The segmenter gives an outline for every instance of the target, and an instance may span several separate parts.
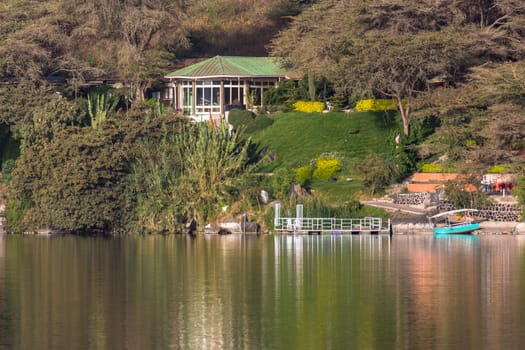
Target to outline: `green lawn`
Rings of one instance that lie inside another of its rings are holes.
[[[370,153],[383,154],[391,154],[395,135],[402,129],[399,118],[380,112],[357,112],[348,114],[343,112],[332,112],[328,114],[291,112],[277,114],[269,116],[275,121],[272,125],[249,135],[257,146],[257,152],[266,149],[266,155],[272,153],[274,161],[270,160],[267,155],[259,165],[258,172],[270,172],[280,167],[291,169],[308,164],[321,154],[335,152],[343,157],[343,168],[337,177],[337,182],[317,181],[312,183],[311,188],[321,196],[333,203],[341,203],[345,201],[355,193],[360,192],[363,188],[360,175],[355,169],[355,164],[364,158]]]
[[[275,161],[264,165],[264,170],[270,170],[283,166],[291,168],[309,164],[310,161],[325,152],[337,152],[348,160],[356,160],[363,159],[369,153],[387,154],[391,152],[392,145],[391,141],[400,127],[398,119],[387,117],[384,112],[368,112],[354,113],[334,112],[325,114],[292,112],[277,114],[270,116],[274,121],[273,125],[250,135],[256,144],[259,151],[266,147],[269,151],[274,153]]]

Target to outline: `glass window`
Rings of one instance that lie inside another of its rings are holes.
[[[229,87],[224,89],[224,98],[225,104],[232,104],[231,97],[231,88]]]
[[[183,94],[182,109],[184,114],[190,114],[192,113],[193,93],[192,89],[193,88],[184,86],[183,89]]]
[[[220,107],[220,87],[213,87],[212,90],[212,104],[216,106],[219,105]]]
[[[206,87],[202,90],[204,90],[203,97],[204,95],[203,99],[202,104],[206,106],[211,105],[212,100],[211,93],[211,88]]]

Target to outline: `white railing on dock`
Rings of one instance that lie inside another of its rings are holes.
[[[365,217],[360,219],[336,218],[303,218],[299,219],[295,218],[279,218],[275,220],[275,231],[291,231],[293,232],[304,231],[320,232],[325,231],[359,232],[364,231],[380,231],[384,229],[382,225],[382,218]]]
[[[306,218],[302,217],[303,211],[302,205],[298,205],[296,209],[296,217],[280,217],[280,206],[276,205],[275,209],[274,224],[275,231],[281,232],[285,231],[298,233],[303,232],[376,232],[389,230],[389,224],[384,228],[382,218],[373,217],[355,218]]]

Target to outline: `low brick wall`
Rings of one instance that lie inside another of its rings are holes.
[[[498,203],[494,203],[487,207],[481,208],[475,208],[479,211],[476,215],[485,219],[485,220],[514,222],[518,221],[522,214],[521,208],[515,205],[511,204]],[[454,210],[454,206],[448,201],[441,201],[438,206],[438,209],[440,212]]]
[[[425,201],[429,200],[431,196],[431,194],[426,192],[418,192],[416,193],[396,194],[393,200],[394,205],[395,204],[404,205],[421,205],[425,203]]]

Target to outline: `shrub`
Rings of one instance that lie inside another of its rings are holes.
[[[229,113],[228,117],[228,121],[234,128],[238,128],[240,126],[246,126],[250,124],[253,120],[255,118],[255,114],[253,112],[244,110],[236,109],[232,109]]]
[[[455,208],[480,208],[485,207],[491,203],[490,198],[481,191],[479,180],[474,176],[470,177],[447,181],[445,185],[445,194],[448,200],[453,204]],[[467,190],[472,188],[476,190]]]
[[[465,146],[469,148],[472,148],[476,146],[477,144],[477,142],[476,141],[472,139],[467,139],[469,140],[465,140]]]
[[[431,163],[433,164],[423,164],[421,167],[421,171],[424,173],[439,173],[444,172],[444,170],[441,164],[437,164]]]
[[[312,175],[314,179],[327,180],[333,176],[341,170],[341,161],[334,157],[328,157],[322,156],[316,159],[316,165]]]
[[[361,172],[363,176],[363,181],[370,191],[372,195],[381,191],[395,179],[396,179],[399,173],[399,169],[394,159],[390,158],[384,158],[377,154],[371,153],[360,163],[356,165],[357,170]]]
[[[347,100],[344,96],[340,95],[334,95],[329,99],[332,106],[332,111],[341,111],[347,102]]]
[[[522,216],[520,221],[525,221],[525,176],[523,176],[518,179],[517,186],[515,186],[512,190],[512,194],[517,197],[518,201],[519,204],[522,205]]]
[[[16,164],[15,160],[11,159],[8,159],[2,163],[2,180],[5,184],[9,184],[12,178],[12,172],[15,168]]]
[[[323,102],[319,102],[313,101],[314,102],[306,101],[298,101],[293,104],[294,108],[295,111],[310,113],[317,112],[319,113],[323,111],[325,106]]]
[[[27,223],[23,220],[28,210],[30,210],[31,206],[30,200],[26,199],[22,200],[17,199],[13,199],[6,202],[5,210],[6,224],[7,231],[12,232],[22,232],[27,229]]]
[[[293,80],[287,80],[279,83],[278,87],[271,87],[264,92],[263,97],[263,105],[281,105],[285,104],[290,101],[294,101],[302,99],[306,99],[309,97],[307,89],[303,84],[297,84],[297,82]]]
[[[491,167],[488,171],[488,173],[506,173],[511,172],[510,166],[502,164],[500,165],[495,165]]]
[[[262,130],[272,125],[274,120],[270,118],[265,116],[257,116],[257,117],[247,124],[246,132],[249,133],[254,133],[254,132]]]
[[[295,170],[296,178],[295,176],[295,181],[301,183],[303,186],[311,179],[312,175],[312,170],[310,166],[303,166],[296,169]]]
[[[391,99],[365,99],[357,102],[355,106],[356,111],[372,111],[393,110],[397,110],[397,104],[395,100]]]
[[[289,169],[282,167],[284,168],[279,168],[275,170],[273,175],[270,179],[270,187],[271,192],[275,198],[282,199],[287,199],[288,195],[291,183],[292,183],[294,178],[292,174]]]

